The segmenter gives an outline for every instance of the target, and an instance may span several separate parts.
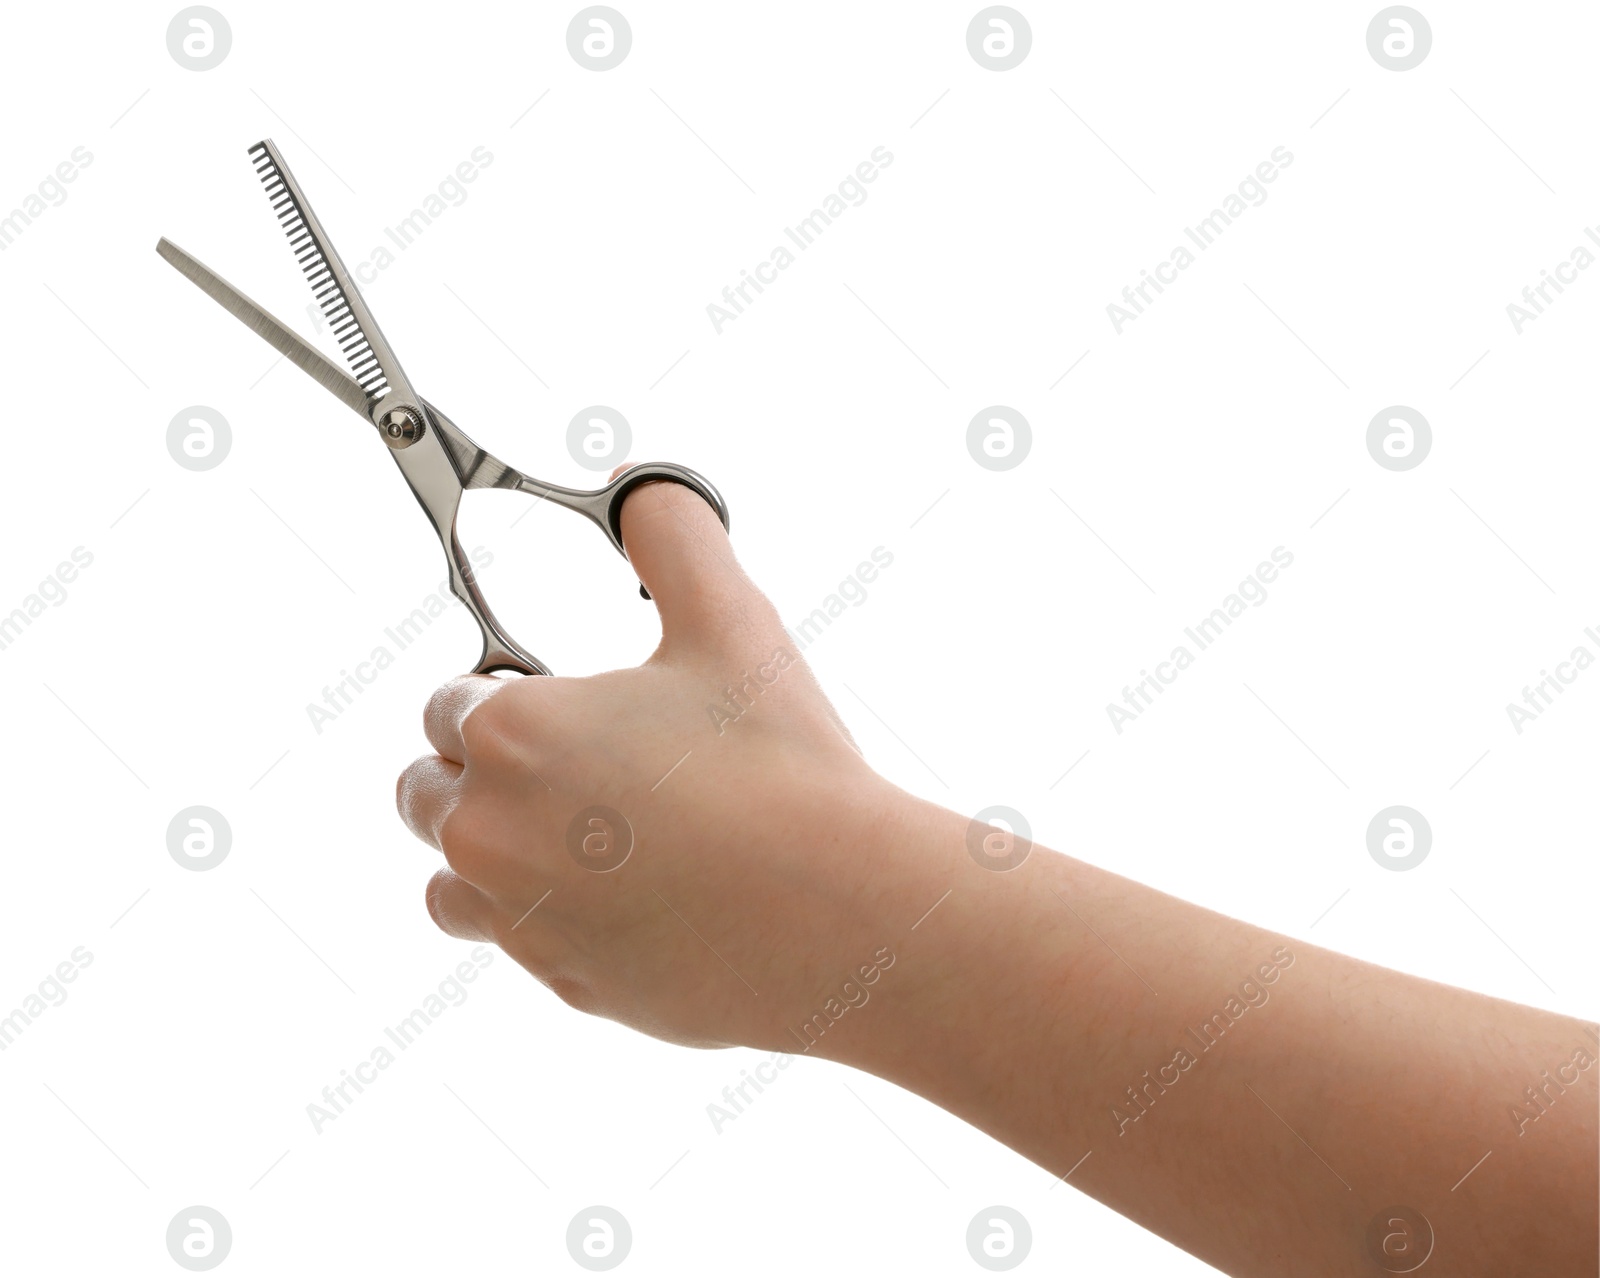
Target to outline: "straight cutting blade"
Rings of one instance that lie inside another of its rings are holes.
[[[158,253],[181,273],[209,296],[364,418],[369,417],[369,401],[361,385],[251,299],[177,245],[162,237],[157,246]]]

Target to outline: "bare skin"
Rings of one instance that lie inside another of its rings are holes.
[[[644,665],[585,678],[455,679],[430,700],[424,728],[436,752],[407,767],[396,790],[402,818],[447,861],[427,885],[427,909],[447,934],[496,943],[570,1005],[675,1043],[809,1053],[869,1071],[923,1095],[1136,1222],[1226,1272],[1251,1278],[1403,1272],[1429,1243],[1409,1208],[1432,1226],[1426,1272],[1470,1277],[1522,1273],[1591,1278],[1597,1272],[1597,1041],[1591,1024],[1379,968],[1209,911],[943,810],[890,785],[867,766],[766,599],[741,570],[715,514],[687,489],[655,483],[635,491],[623,511],[623,539],[661,614],[663,641]],[[719,730],[708,710],[732,685],[750,707]],[[568,832],[586,808],[620,812],[632,833],[605,815]]]

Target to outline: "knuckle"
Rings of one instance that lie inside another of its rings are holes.
[[[461,733],[469,760],[498,760],[512,755],[513,751],[508,735],[514,727],[499,695],[485,697],[471,709],[462,722]]]
[[[516,929],[517,919],[514,912],[498,908],[481,922],[487,939],[506,953],[514,955],[517,962],[538,979],[538,975],[549,960],[536,930],[530,930],[530,925],[525,923],[520,929]]]
[[[395,807],[403,822],[415,833],[423,837],[422,827],[419,823],[419,804],[427,789],[425,779],[430,761],[426,756],[410,763],[397,777],[395,789]]]
[[[511,685],[479,700],[461,722],[461,736],[466,748],[467,762],[530,768],[539,773],[548,758],[542,743],[560,735],[552,732],[551,717],[559,712],[559,699],[555,698],[555,681],[548,677],[530,677],[509,681]]]
[[[423,721],[425,729],[431,724],[444,721],[448,716],[453,705],[460,695],[457,681],[453,680],[436,688],[425,703],[423,713]]]
[[[489,862],[487,846],[482,836],[481,826],[472,815],[472,809],[463,803],[458,803],[441,820],[438,828],[439,846],[449,868],[466,881],[479,886]]]
[[[550,974],[538,978],[564,1003],[577,1011],[587,1014],[594,1014],[599,1005],[595,991],[582,982],[566,976]]]
[[[431,876],[427,883],[425,893],[425,905],[430,918],[441,931],[447,931],[444,919],[443,908],[444,893],[452,877],[452,870],[442,869]]]

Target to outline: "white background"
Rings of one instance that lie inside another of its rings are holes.
[[[1600,673],[1587,672],[1519,736],[1504,709],[1596,627],[1593,370],[1600,270],[1586,273],[1519,337],[1504,309],[1600,220],[1593,152],[1593,6],[1427,6],[1434,48],[1414,71],[1380,68],[1364,42],[1376,5],[1021,6],[1034,47],[1014,71],[980,68],[964,41],[976,4],[628,5],[634,47],[614,71],[577,66],[564,35],[577,6],[349,6],[221,1],[234,46],[214,71],[185,70],[164,45],[174,8],[137,3],[14,12],[0,54],[0,210],[13,208],[80,145],[93,164],[0,255],[7,446],[0,614],[20,605],[77,545],[94,563],[0,655],[8,829],[0,1013],[20,1004],[77,945],[94,961],[0,1056],[6,1269],[20,1273],[177,1273],[163,1236],[180,1207],[213,1206],[235,1233],[223,1272],[576,1272],[563,1241],[573,1213],[598,1202],[624,1212],[635,1236],[623,1273],[969,1273],[966,1222],[996,1202],[1030,1219],[1035,1272],[1210,1272],[954,1119],[879,1080],[800,1060],[719,1135],[705,1110],[761,1053],[681,1051],[571,1012],[503,957],[341,1117],[316,1134],[305,1111],[467,956],[426,918],[421,889],[438,860],[394,816],[393,778],[419,752],[425,696],[476,657],[476,630],[454,609],[318,734],[305,710],[442,580],[438,545],[370,430],[173,272],[152,249],[167,234],[309,336],[308,296],[244,153],[272,136],[352,265],[480,145],[493,164],[365,293],[415,383],[474,437],[532,475],[588,487],[565,447],[567,421],[590,403],[626,414],[637,460],[676,459],[706,472],[730,499],[737,552],[793,624],[881,545],[895,562],[807,653],[873,764],[899,783],[966,813],[1000,802],[1025,812],[1039,841],[1291,936],[1502,997],[1594,1018],[1592,773]],[[655,632],[625,564],[580,522],[504,494],[475,500],[464,539],[494,553],[484,587],[514,635],[563,674],[640,660]],[[1144,716],[1118,735],[1104,709],[1280,544],[1294,565]],[[895,159],[855,206],[719,336],[704,309],[880,145]],[[1280,145],[1293,166],[1119,337],[1104,309]],[[1391,803],[1421,810],[1435,839],[1424,865],[1394,874],[1367,854],[1366,823]],[[1395,474],[1367,455],[1367,422],[1393,403],[1424,413],[1435,441],[1420,467]],[[221,810],[234,836],[226,861],[198,874],[168,856],[167,822],[193,803]],[[966,451],[968,420],[993,403],[1026,415],[1034,447],[1014,470],[986,471]],[[167,425],[187,405],[214,407],[233,428],[225,462],[197,474],[168,456]]]

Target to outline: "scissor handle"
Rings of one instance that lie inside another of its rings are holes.
[[[678,483],[691,489],[711,506],[726,529],[730,527],[730,518],[727,506],[719,491],[704,477],[690,468],[673,463],[642,463],[630,467],[597,491],[596,496],[605,495],[605,519],[602,526],[618,551],[626,556],[621,534],[621,512],[625,500],[634,489],[646,483],[664,481]]]
[[[674,482],[689,488],[710,505],[726,529],[731,525],[728,508],[718,489],[696,471],[674,463],[641,463],[628,468],[599,489],[587,491],[549,484],[519,475],[515,487],[519,490],[585,516],[603,531],[615,548],[626,557],[621,530],[622,505],[635,488],[650,482]],[[457,543],[453,550],[452,559],[462,577],[465,596],[478,618],[484,637],[484,649],[472,673],[516,672],[527,675],[550,674],[550,670],[507,635],[492,614],[472,578],[470,566]],[[640,585],[641,596],[650,599],[647,589]]]
[[[597,490],[579,490],[548,483],[508,470],[509,486],[534,497],[583,515],[601,529],[616,550],[626,557],[621,531],[621,512],[624,501],[634,489],[646,483],[663,481],[681,484],[695,492],[713,508],[725,528],[729,528],[729,513],[726,503],[716,488],[705,478],[690,468],[673,463],[650,462],[631,466]]]
[[[528,675],[549,675],[553,673],[544,663],[527,651],[506,633],[486,601],[476,580],[472,566],[452,526],[450,537],[449,557],[454,593],[464,602],[478,624],[483,638],[483,648],[471,674],[495,674],[506,672]]]

